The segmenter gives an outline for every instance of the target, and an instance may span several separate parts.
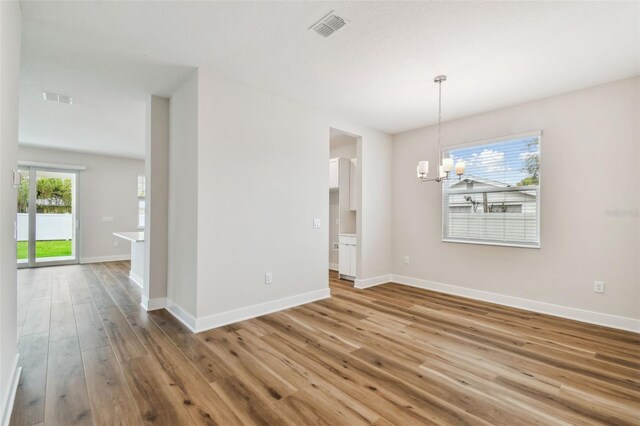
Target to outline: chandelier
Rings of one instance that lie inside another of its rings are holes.
[[[453,159],[447,156],[441,159],[438,169],[438,177],[428,177],[429,166],[429,162],[425,160],[418,162],[417,169],[417,177],[420,182],[428,182],[432,181],[440,183],[445,180],[449,180],[451,172],[453,169],[460,180],[465,170],[465,164],[461,159],[454,165]],[[446,75],[439,75],[434,78],[434,82],[438,84],[439,95],[438,102],[438,148],[439,156],[443,156],[440,149],[441,145],[441,110],[442,88],[442,83],[447,79]]]

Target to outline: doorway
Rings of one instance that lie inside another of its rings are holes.
[[[78,176],[76,171],[61,170],[33,167],[20,167],[20,173],[21,177],[18,189],[16,230],[18,267],[31,267],[78,263],[77,237],[78,223],[76,215],[77,209],[77,194]]]
[[[331,128],[330,132],[329,189],[329,269],[335,271],[330,276],[335,275],[338,279],[354,282],[357,277],[357,263],[358,243],[357,226],[360,213],[360,181],[358,149],[361,137]]]

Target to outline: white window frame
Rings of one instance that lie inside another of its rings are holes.
[[[136,204],[137,208],[137,227],[139,230],[143,230],[146,224],[141,225],[140,220],[140,201],[144,201],[145,205],[145,217],[146,215],[146,176],[143,174],[138,174],[136,181],[136,188],[137,200]],[[140,178],[143,178],[144,190],[144,196],[140,196],[139,186],[139,182]]]
[[[541,201],[542,173],[539,173],[539,181],[536,187],[537,192],[536,203],[536,219],[537,223],[536,236],[537,243],[527,244],[515,241],[494,241],[474,239],[465,239],[445,237],[445,222],[447,218],[444,213],[444,203],[445,189],[443,184],[441,188],[441,216],[441,241],[447,243],[456,243],[480,245],[499,246],[535,249],[539,249],[542,247],[541,232]],[[443,158],[443,154],[451,150],[491,144],[530,137],[537,137],[540,163],[542,167],[542,130],[536,130],[487,139],[473,141],[459,144],[449,145],[442,147],[439,158]],[[501,188],[491,192],[519,191],[517,186],[512,188]],[[473,190],[466,190],[465,193],[475,192]],[[475,190],[479,193],[487,191],[479,190]],[[454,175],[451,179],[457,179]]]

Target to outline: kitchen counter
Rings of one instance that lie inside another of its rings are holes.
[[[144,231],[137,231],[133,232],[114,232],[113,235],[133,242],[144,242]]]
[[[145,264],[145,239],[143,231],[134,231],[128,232],[114,232],[113,235],[115,236],[131,242],[131,268],[129,274],[129,279],[142,288],[144,288]]]

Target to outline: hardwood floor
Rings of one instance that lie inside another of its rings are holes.
[[[164,310],[147,313],[139,306],[140,289],[127,279],[128,266],[124,261],[102,264],[55,267],[19,271],[19,347],[22,370],[11,425],[60,424],[131,425],[145,423],[168,425],[213,424],[299,425],[314,424],[346,425],[483,424],[519,425],[532,424],[640,424],[640,335],[393,284],[358,291],[330,272],[332,298],[194,335]]]

